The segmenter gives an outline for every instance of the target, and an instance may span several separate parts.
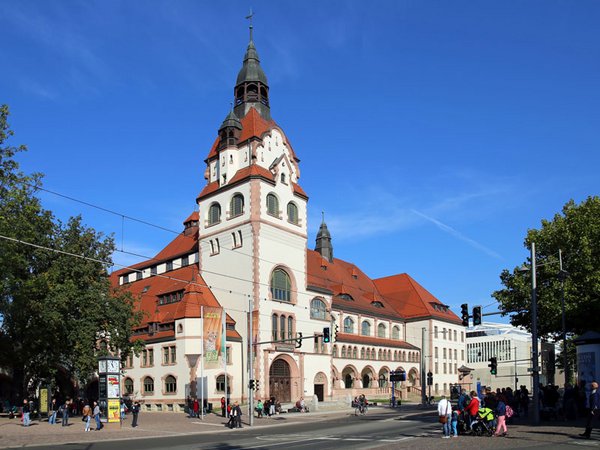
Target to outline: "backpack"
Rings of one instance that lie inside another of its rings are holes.
[[[514,414],[514,412],[512,408],[508,405],[506,405],[506,416],[507,418],[511,418]]]

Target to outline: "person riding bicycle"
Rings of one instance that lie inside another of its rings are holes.
[[[366,408],[368,406],[368,402],[365,395],[364,394],[360,394],[360,395],[358,398],[358,405],[360,409],[361,412],[363,412]]]

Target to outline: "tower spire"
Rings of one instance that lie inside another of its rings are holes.
[[[248,16],[245,18],[249,20],[249,41],[252,42],[253,40],[253,24],[252,22],[254,14],[252,10],[252,8],[250,8],[250,11]]]
[[[331,236],[324,219],[324,212],[322,212],[322,222],[316,237],[315,251],[321,254],[322,257],[327,259],[331,264],[333,261],[333,247],[331,241]]]

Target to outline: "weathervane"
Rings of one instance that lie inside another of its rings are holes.
[[[250,8],[250,12],[248,16],[246,16],[246,20],[247,18],[250,22],[249,28],[250,32],[250,41],[254,40],[253,39],[253,26],[252,21],[254,13],[253,14],[252,8]]]

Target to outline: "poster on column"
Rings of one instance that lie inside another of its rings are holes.
[[[214,368],[218,367],[220,352],[221,352],[222,330],[222,319],[223,309],[214,307],[204,307],[203,310],[204,315],[203,319],[203,324],[204,334],[203,339],[205,366],[207,368]]]
[[[119,375],[107,375],[107,398],[120,398],[120,384]]]
[[[108,402],[108,409],[107,414],[108,422],[111,423],[116,423],[120,422],[120,400],[118,399],[109,399]]]

